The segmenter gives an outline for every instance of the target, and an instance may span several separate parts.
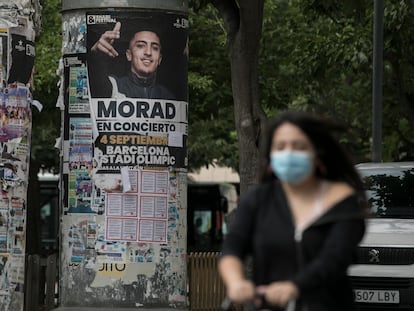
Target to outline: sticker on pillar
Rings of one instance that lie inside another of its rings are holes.
[[[8,272],[10,269],[12,259],[11,256],[7,255],[0,255],[0,299],[0,303],[4,297],[1,297],[2,296],[8,293],[8,290],[11,290],[10,285],[10,280],[8,276]]]
[[[128,255],[128,262],[135,263],[144,263],[153,262],[153,259],[155,254],[154,250],[153,245],[152,243],[144,243],[132,244],[132,242],[129,246],[127,253]]]
[[[86,55],[82,54],[73,54],[69,55],[64,55],[62,63],[63,65],[64,81],[61,93],[64,94],[65,114],[73,116],[75,114],[90,118],[89,114],[90,110],[89,105],[89,90],[86,63]],[[65,126],[65,139],[67,139],[68,130]]]
[[[26,37],[20,35],[12,34],[12,38],[11,65],[8,81],[9,85],[10,83],[19,82],[25,84],[29,82],[31,78],[34,64],[35,50],[34,42],[26,39]]]
[[[92,203],[93,193],[94,187],[91,175],[92,171],[92,126],[89,118],[72,117],[74,118],[69,118],[68,125],[69,150],[68,161],[69,161],[68,188],[67,194],[68,200],[68,213],[97,213],[99,212],[95,209],[96,205]]]
[[[0,85],[4,87],[7,83],[7,78],[9,66],[9,43],[8,45],[9,37],[9,32],[8,28],[0,28]]]
[[[17,284],[24,284],[24,273],[25,259],[23,255],[18,255],[20,256],[13,256],[12,258],[10,267],[9,272],[9,277],[11,282]]]
[[[89,118],[75,118],[69,118],[69,170],[92,170],[92,126],[91,122]]]
[[[77,66],[73,67],[69,67],[69,102],[68,113],[89,113],[89,91],[87,77],[87,71],[86,66]]]
[[[25,162],[28,160],[29,150],[29,145],[26,143],[22,143],[21,144],[20,139],[15,139],[8,142],[4,142],[0,143],[0,157],[2,161],[18,161]]]
[[[8,240],[10,242],[8,247],[12,252],[14,254],[24,254],[25,244],[25,233],[24,228],[25,224],[26,210],[25,198],[11,197],[11,204],[9,212],[10,218],[8,224],[8,228],[10,236]]]
[[[8,202],[8,200],[1,200],[0,213],[0,253],[6,253],[8,252],[7,247],[8,217],[9,210],[8,205],[6,202]]]
[[[31,117],[31,112],[28,99],[29,91],[26,87],[22,87],[13,85],[12,87],[5,88],[1,94],[0,117],[0,142],[8,142],[16,138],[16,142],[23,143],[28,143],[30,139]]]
[[[25,166],[20,163],[6,162],[0,162],[0,177],[1,191],[5,194],[9,194],[13,196],[17,196],[17,189],[22,187],[26,188],[26,185],[24,173],[22,170],[22,166],[25,170]]]
[[[70,213],[88,213],[93,214],[97,213],[97,210],[91,209],[95,206],[92,203],[93,182],[91,179],[88,171],[84,170],[77,170],[69,173],[68,192],[68,204],[69,208],[67,212]]]
[[[167,241],[167,225],[166,221],[156,220],[145,219],[141,219],[139,225],[139,235],[140,241],[156,242],[161,243],[166,243]]]
[[[63,54],[84,53],[86,52],[86,24],[85,15],[81,14],[71,15],[63,14],[62,29],[62,45]]]
[[[70,229],[68,234],[69,240],[69,249],[71,254],[71,258],[70,263],[80,263],[84,261],[86,253],[86,245],[87,235],[86,237],[88,222],[89,221],[85,220],[77,224],[73,224]]]
[[[24,229],[25,223],[25,219],[22,217],[13,217],[13,222],[10,230],[12,234],[11,239],[8,240],[8,247],[12,252],[12,254],[24,254],[25,246],[25,233]]]
[[[143,171],[131,170],[127,172],[129,177],[131,188],[129,192],[122,192],[122,182],[118,191],[106,191],[105,214],[105,241],[147,242],[165,243],[167,239],[166,231],[168,219],[168,207],[169,175],[167,171]],[[115,179],[120,181],[122,180],[117,178]],[[111,175],[114,177],[119,175]]]
[[[106,241],[105,238],[102,234],[99,234],[96,245],[95,246],[95,250],[97,254],[97,264],[106,263],[126,263],[126,242],[120,241]]]
[[[169,201],[173,201],[174,203],[177,199],[178,183],[176,176],[175,175],[175,174],[170,174],[169,179]]]

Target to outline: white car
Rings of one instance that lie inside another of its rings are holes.
[[[388,163],[365,163],[357,165],[358,171],[363,179],[366,186],[367,195],[371,204],[372,217],[367,220],[367,228],[365,236],[359,246],[356,264],[351,266],[348,272],[354,289],[355,297],[361,311],[378,310],[414,310],[414,162],[392,162]]]

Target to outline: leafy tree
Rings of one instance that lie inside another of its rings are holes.
[[[60,136],[60,111],[56,107],[56,103],[59,93],[59,88],[58,84],[59,78],[56,73],[61,55],[61,51],[62,39],[60,35],[61,23],[61,13],[60,15],[61,3],[59,0],[41,0],[42,10],[42,31],[37,35],[36,42],[36,50],[33,97],[41,102],[43,106],[42,113],[34,109],[33,114],[32,141],[31,156],[32,160],[31,165],[37,169],[42,168],[46,170],[59,171],[59,159],[57,150],[54,147],[56,138]]]
[[[190,92],[189,145],[189,163],[191,170],[213,163],[230,166],[239,170],[243,184],[247,186],[256,182],[256,174],[258,163],[258,139],[262,133],[262,125],[266,116],[273,116],[286,109],[302,109],[333,117],[348,125],[349,130],[341,139],[352,152],[358,162],[369,161],[371,144],[371,105],[373,5],[371,1],[305,0],[230,1],[226,0],[190,0],[190,47],[189,88]],[[383,160],[411,159],[414,152],[413,137],[414,114],[413,109],[413,43],[410,39],[414,21],[414,4],[406,0],[385,0],[384,22],[384,83]],[[56,71],[61,52],[61,38],[59,34],[61,25],[60,0],[43,0],[43,30],[36,39],[37,54],[35,72],[34,98],[38,99],[45,105],[42,113],[34,112],[32,147],[32,165],[58,170],[58,156],[54,148],[55,138],[59,136],[59,110],[55,107],[58,91]]]
[[[237,139],[234,125],[233,102],[230,86],[231,82],[229,71],[229,61],[226,55],[226,38],[222,21],[216,10],[210,5],[195,13],[191,8],[189,13],[190,27],[190,43],[189,86],[190,99],[189,112],[189,141],[188,148],[190,169],[196,170],[202,166],[208,166],[212,163],[237,168]]]
[[[350,128],[348,135],[343,139],[349,148],[354,151],[357,160],[370,160],[372,112],[371,84],[372,78],[372,41],[373,5],[371,1],[346,1],[327,0],[323,1],[301,1],[301,10],[307,18],[310,28],[314,30],[312,38],[317,38],[319,34],[323,33],[324,42],[315,51],[316,55],[320,55],[326,61],[317,61],[322,66],[314,78],[309,77],[306,84],[312,86],[313,92],[304,92],[312,99],[317,99],[316,111],[328,113],[333,116],[340,116]],[[412,97],[413,81],[412,77],[413,67],[413,44],[409,34],[414,22],[414,4],[409,1],[384,1],[384,78],[383,91],[384,95],[383,106],[383,161],[395,161],[412,158],[413,152],[413,120]]]
[[[371,109],[370,100],[371,70],[369,58],[372,36],[368,25],[372,22],[361,21],[361,10],[357,16],[342,8],[340,12],[326,13],[307,7],[309,3],[305,1],[298,1],[280,2],[272,1],[272,5],[268,5],[265,11],[270,21],[265,20],[263,35],[262,54],[261,61],[262,67],[260,71],[264,77],[263,89],[262,95],[267,103],[276,102],[269,115],[277,114],[279,110],[294,109],[312,111],[318,114],[336,118],[340,122],[349,125],[350,130],[342,139],[360,160],[365,159],[370,147],[370,132],[371,127],[369,122]],[[275,91],[267,92],[269,77],[275,81]],[[264,54],[264,50],[276,50],[274,58]],[[267,96],[278,96],[279,100],[273,100]],[[267,37],[273,33],[276,39]],[[266,25],[274,28],[267,29]],[[359,103],[368,103],[363,106]]]
[[[27,241],[26,252],[29,254],[38,254],[40,250],[40,211],[39,184],[37,176],[39,169],[44,169],[48,171],[58,172],[59,168],[59,158],[56,149],[54,148],[55,140],[59,135],[60,118],[59,111],[56,107],[56,101],[59,93],[58,80],[56,73],[61,52],[61,37],[59,36],[61,24],[60,5],[60,0],[47,0],[40,3],[43,7],[42,12],[42,30],[36,39],[36,50],[33,94],[33,98],[39,100],[43,106],[42,113],[33,108],[33,114],[31,145],[31,158],[29,175],[28,198],[27,221]]]
[[[265,114],[260,104],[259,98],[258,77],[258,63],[260,36],[262,27],[262,23],[264,0],[258,0],[254,1],[246,0],[214,0],[212,1],[189,1],[195,9],[200,8],[207,3],[211,3],[218,11],[221,15],[227,38],[227,45],[230,63],[231,81],[231,88],[233,96],[235,127],[236,125],[238,144],[240,146],[238,154],[239,158],[239,170],[241,181],[241,191],[253,184],[257,182],[256,170],[259,164],[259,152],[258,147],[260,135],[262,131]]]
[[[371,156],[372,102],[371,94],[372,68],[372,48],[373,3],[369,1],[309,0],[276,1],[270,0],[264,2],[263,21],[255,9],[260,8],[263,3],[251,2],[248,8],[252,14],[243,15],[247,7],[243,1],[189,1],[198,14],[192,16],[193,24],[197,24],[200,15],[204,16],[206,3],[214,6],[221,15],[221,23],[211,11],[215,25],[219,25],[226,33],[232,83],[231,87],[234,98],[235,127],[238,134],[241,182],[249,184],[255,182],[252,174],[256,168],[257,155],[256,141],[251,134],[259,135],[263,117],[261,109],[270,117],[286,109],[297,109],[310,111],[336,119],[348,127],[348,131],[340,139],[354,155],[356,162],[369,161]],[[385,1],[384,22],[384,100],[383,123],[383,161],[395,161],[412,158],[413,152],[413,82],[413,44],[410,33],[414,19],[414,3],[407,1],[390,1]],[[257,38],[247,37],[244,18],[248,18],[254,32],[262,26],[259,54],[240,52],[241,47],[257,47]],[[223,83],[222,96],[215,91],[215,103],[226,98],[231,85]],[[192,49],[191,42],[196,37],[190,28],[190,50],[201,59],[208,54],[202,54],[200,49]],[[244,68],[237,62],[243,62],[245,66],[256,66],[258,69],[250,69],[253,75],[241,73],[235,69]],[[250,127],[250,132],[241,127],[241,120],[255,120],[256,126]],[[195,32],[201,34],[204,40],[207,32],[201,31],[205,24],[204,20]],[[210,67],[206,64],[203,71],[198,71],[200,82]],[[208,80],[211,86],[225,79],[216,80],[214,75],[210,75]],[[216,107],[207,95],[202,104]],[[224,37],[217,26],[215,34],[220,40]],[[240,91],[240,85],[250,89],[247,94]],[[195,105],[194,98],[190,92],[190,105]],[[226,69],[227,63],[222,60],[220,68]],[[227,132],[234,132],[234,128],[229,124]],[[213,136],[214,129],[209,126],[209,133]],[[193,159],[190,146],[190,165]],[[257,99],[260,89],[260,101],[253,103]],[[244,143],[248,136],[251,143]],[[249,114],[251,119],[242,119]],[[215,119],[210,125],[220,122]],[[258,77],[258,89],[255,81]],[[258,56],[257,63],[253,58]],[[190,71],[196,68],[190,66]],[[190,130],[192,120],[190,115]]]

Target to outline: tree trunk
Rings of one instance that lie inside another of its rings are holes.
[[[232,87],[236,130],[238,134],[239,156],[240,190],[242,192],[258,182],[258,171],[260,162],[259,145],[260,136],[263,132],[263,127],[265,119],[265,114],[260,104],[258,85],[258,61],[263,15],[264,0],[231,0],[217,0],[212,2],[220,12],[223,17],[226,30],[228,37],[228,44],[231,67]]]

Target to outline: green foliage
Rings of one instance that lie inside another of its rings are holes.
[[[230,166],[238,170],[237,155],[237,138],[235,132],[229,61],[226,48],[226,35],[222,22],[216,10],[212,6],[208,5],[198,9],[197,15],[190,9],[190,41],[189,46],[190,54],[189,77],[189,96],[190,100],[189,111],[189,138],[188,149],[190,170],[196,170],[203,166],[213,163]]]
[[[362,23],[353,16],[348,16],[334,13],[336,19],[332,19],[332,14],[318,6],[310,11],[315,3],[296,0],[290,1],[270,1],[266,2],[262,39],[262,48],[260,58],[260,83],[262,103],[269,116],[277,115],[281,111],[288,109],[305,110],[336,118],[341,122],[351,125],[349,133],[343,139],[359,160],[365,160],[369,154],[370,143],[367,131],[372,128],[369,122],[370,116],[371,71],[370,62],[371,44],[372,36],[368,25]],[[363,13],[359,12],[359,19]],[[368,20],[370,15],[366,13]]]
[[[259,64],[259,79],[261,104],[269,116],[273,116],[286,109],[295,109],[311,111],[334,118],[348,125],[348,130],[341,140],[351,152],[357,162],[370,160],[371,155],[372,117],[372,48],[373,3],[369,1],[309,0],[294,0],[276,1],[265,1],[265,7]],[[231,109],[232,105],[230,73],[225,42],[225,33],[216,12],[204,3],[198,2],[197,15],[191,12],[190,45],[191,54],[189,79],[190,83],[190,164],[194,167],[220,159],[227,160],[219,154],[227,154],[228,146],[237,151],[236,140],[228,140],[227,135],[235,132]],[[384,20],[384,57],[383,160],[397,160],[410,158],[413,154],[411,121],[409,108],[414,97],[413,45],[410,33],[414,26],[413,5],[407,1],[385,1]],[[228,144],[221,150],[219,140],[221,134]],[[237,168],[237,158],[233,156],[234,162],[231,167]]]
[[[261,104],[268,115],[273,116],[286,109],[301,109],[332,117],[348,125],[348,132],[340,139],[352,153],[357,161],[369,161],[371,152],[372,106],[372,54],[373,2],[354,0],[266,0],[265,5],[259,62],[259,80]],[[190,0],[190,11],[189,118],[189,139],[188,148],[190,169],[195,169],[213,162],[238,169],[237,153],[238,147],[236,134],[227,41],[222,19],[208,0]],[[413,125],[414,121],[414,43],[411,38],[414,27],[414,2],[407,0],[384,0],[384,7],[383,160],[413,159],[414,155]],[[32,143],[32,158],[46,167],[58,168],[58,158],[54,146],[55,138],[59,136],[60,118],[59,111],[55,106],[58,94],[56,71],[61,52],[61,21],[59,0],[43,0],[43,30],[36,39],[36,56],[34,86],[34,97],[44,104],[44,112],[34,111]]]
[[[34,99],[39,100],[43,105],[43,109],[40,113],[34,108],[33,113],[32,144],[31,153],[32,161],[36,161],[38,165],[47,169],[59,171],[59,163],[58,152],[54,147],[56,138],[60,136],[60,112],[56,105],[59,92],[58,82],[59,78],[56,74],[61,54],[61,47],[62,39],[60,34],[61,24],[61,16],[60,14],[61,4],[59,0],[45,0],[41,1],[42,9],[42,30],[40,34],[37,34],[36,43],[36,51],[34,81],[33,95]]]
[[[293,0],[289,1],[267,1],[265,9],[260,63],[262,104],[270,116],[286,109],[297,109],[310,111],[329,116],[348,125],[348,130],[342,139],[357,161],[369,161],[371,152],[372,106],[372,41],[373,5],[371,1],[306,1]],[[413,52],[414,44],[410,38],[410,32],[414,25],[413,4],[407,1],[384,1],[384,79],[383,138],[383,160],[393,161],[412,157],[412,126],[413,114],[407,107],[412,106],[414,85]],[[404,120],[404,131],[395,125]]]

